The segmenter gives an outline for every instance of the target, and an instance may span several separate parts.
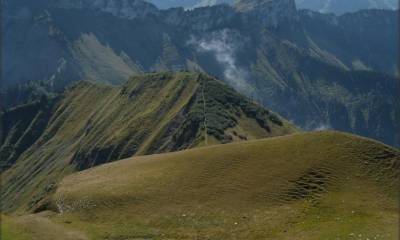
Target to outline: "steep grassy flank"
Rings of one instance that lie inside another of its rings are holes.
[[[50,117],[51,110],[56,100],[43,97],[41,100],[14,108],[0,112],[0,173],[12,166],[22,153],[28,149],[41,135],[45,129]]]
[[[48,207],[62,214],[52,216],[52,220],[61,224],[67,223],[71,227],[87,233],[90,239],[308,239],[398,239],[398,195],[400,164],[400,152],[380,143],[351,135],[334,132],[319,132],[315,133],[299,134],[275,138],[200,148],[180,152],[140,157],[108,164],[69,176],[63,180]]]
[[[79,39],[72,43],[72,55],[80,69],[81,75],[88,79],[94,80],[97,82],[117,84],[123,83],[133,75],[139,74],[141,71],[123,51],[118,55],[108,46],[103,46],[93,34],[82,34]]]
[[[283,135],[297,132],[296,128],[275,114],[257,105],[221,82],[200,73],[174,73],[151,74],[134,77],[121,87],[116,87],[88,82],[79,82],[50,104],[40,103],[26,106],[8,111],[0,117],[0,122],[4,121],[0,152],[4,157],[4,166],[10,169],[2,174],[4,184],[2,194],[5,209],[15,209],[28,202],[29,209],[33,209],[43,198],[54,190],[58,181],[64,176],[76,170],[81,170],[105,163],[137,155],[174,151],[206,145]]]

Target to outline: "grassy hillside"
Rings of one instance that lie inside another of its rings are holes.
[[[38,239],[43,240],[87,240],[86,236],[78,231],[71,230],[56,223],[53,223],[50,219],[46,218],[46,214],[40,214],[36,215],[29,215],[17,217],[2,216],[1,228],[0,235],[0,239],[5,240],[34,240]]]
[[[66,177],[61,183],[47,208],[57,211],[61,214],[47,214],[48,218],[71,231],[79,231],[89,239],[308,239],[398,239],[399,210],[398,199],[400,152],[380,143],[351,135],[334,132],[317,132],[193,149],[175,153],[138,157],[101,166]]]
[[[204,74],[183,73],[169,73],[151,74],[135,77],[120,87],[116,87],[88,82],[81,82],[73,86],[62,95],[50,101],[46,100],[6,111],[0,118],[2,125],[0,153],[5,160],[2,166],[3,187],[2,194],[5,209],[15,209],[27,203],[32,210],[43,198],[54,190],[58,181],[66,174],[105,163],[137,155],[175,151],[194,147],[284,135],[297,132],[296,128],[275,114],[261,107],[237,93],[230,87]]]

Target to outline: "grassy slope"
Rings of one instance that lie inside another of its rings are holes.
[[[32,208],[54,189],[55,183],[76,169],[83,169],[104,163],[137,155],[178,150],[204,145],[205,131],[203,127],[204,118],[203,83],[204,85],[204,97],[206,104],[207,130],[211,144],[282,135],[297,132],[296,128],[278,116],[262,108],[243,97],[222,83],[203,74],[191,73],[161,73],[135,77],[121,87],[115,87],[87,82],[81,82],[72,87],[62,96],[58,102],[47,108],[44,115],[48,116],[45,122],[45,128],[36,133],[38,140],[20,154],[13,167],[2,174],[4,185],[2,192],[5,209],[15,209],[26,204]],[[18,123],[24,116],[20,114],[8,114],[17,118],[10,120],[10,129],[18,129]],[[16,131],[28,136],[39,129],[32,127]]]
[[[55,101],[42,98],[41,100],[4,111],[0,113],[0,173],[13,165],[20,155],[30,147],[40,136],[46,127],[50,117],[50,110]]]
[[[93,34],[82,34],[79,39],[72,43],[72,54],[74,58],[81,70],[81,74],[84,79],[90,79],[99,82],[115,84],[119,84],[123,83],[133,75],[141,74],[141,70],[134,64],[130,58],[122,53],[118,55],[108,46],[103,46]]]
[[[6,240],[27,240],[31,239],[29,235],[20,230],[20,229],[16,223],[10,217],[6,216],[1,216],[1,229],[0,233],[1,239]]]
[[[336,132],[318,132],[194,149],[181,152],[140,157],[101,166],[65,178],[53,198],[54,209],[58,209],[64,214],[51,217],[53,221],[62,224],[68,222],[70,227],[87,233],[90,239],[315,239],[398,239],[398,188],[400,151],[370,140]]]
[[[54,223],[47,218],[45,214],[39,214],[35,215],[29,215],[17,217],[2,216],[2,221],[0,235],[0,239],[5,240],[55,240],[53,239],[62,240],[87,240],[88,238],[83,234],[77,231],[72,230],[55,223]]]

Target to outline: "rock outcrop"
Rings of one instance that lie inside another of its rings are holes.
[[[293,21],[297,19],[297,12],[295,0],[239,0],[235,3],[235,7],[238,11],[247,13],[255,17],[263,23],[269,26],[276,27],[282,22],[289,22]]]

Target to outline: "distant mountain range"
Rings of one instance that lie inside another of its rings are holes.
[[[334,13],[340,15],[345,13],[354,12],[364,9],[392,9],[390,10],[398,9],[399,4],[397,0],[296,0],[298,7],[302,9],[308,9],[321,12],[322,13]]]
[[[342,14],[346,13],[353,12],[364,9],[398,9],[398,0],[296,0],[297,7],[300,9],[307,9],[317,11],[323,13],[329,13]],[[219,4],[235,4],[235,2],[241,2],[237,0],[170,0],[147,0],[160,8],[163,9],[174,7],[183,7],[189,9],[197,7],[209,6]]]
[[[321,129],[333,129],[355,133],[380,140],[393,145],[398,145],[396,134],[400,121],[398,93],[398,37],[395,30],[398,25],[398,12],[389,10],[364,10],[360,12],[338,16],[297,9],[293,0],[259,1],[243,0],[234,8],[225,4],[186,11],[180,9],[158,10],[154,5],[138,0],[129,1],[111,0],[38,1],[14,0],[5,2],[3,53],[5,59],[3,69],[3,86],[0,90],[0,104],[7,108],[37,98],[44,93],[58,92],[77,80],[88,79],[102,83],[121,84],[131,76],[145,72],[184,71],[206,72],[222,80],[306,130]]]

